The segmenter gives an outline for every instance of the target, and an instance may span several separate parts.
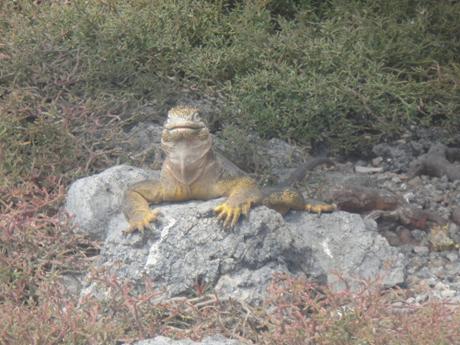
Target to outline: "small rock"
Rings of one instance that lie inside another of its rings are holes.
[[[458,247],[454,241],[448,236],[448,228],[445,226],[436,226],[432,228],[432,229],[429,235],[429,240],[432,250],[437,251],[451,250]]]
[[[383,157],[379,156],[380,157],[377,157],[373,159],[372,160],[372,165],[376,167],[380,165],[383,161]]]
[[[447,259],[451,262],[453,262],[457,261],[459,257],[458,254],[452,251],[449,252],[445,254],[445,255]]]
[[[434,287],[434,289],[441,291],[441,290],[445,290],[449,289],[449,286],[446,284],[442,282],[438,282]]]
[[[410,143],[412,149],[416,155],[421,155],[419,154],[423,153],[423,145],[418,142],[412,141]]]
[[[410,260],[410,265],[415,267],[419,269],[426,266],[428,257],[427,255],[414,255],[413,252],[409,254],[412,254]]]
[[[411,275],[409,274],[406,279],[406,286],[411,289],[412,289],[417,286],[420,285],[421,280],[414,275]]]
[[[447,175],[443,175],[440,179],[441,182],[445,185],[447,185],[448,181],[449,183]]]
[[[415,194],[412,192],[408,192],[403,195],[404,200],[408,203],[411,203],[415,198]]]
[[[371,167],[359,166],[355,166],[355,172],[360,173],[366,174],[379,173],[383,171],[383,168],[381,167]]]
[[[409,186],[415,187],[420,186],[422,182],[420,177],[418,176],[415,177],[411,179],[407,182]]]
[[[393,231],[391,231],[387,230],[387,231],[382,232],[382,236],[387,240],[390,245],[396,247],[401,245],[400,237]]]
[[[439,193],[432,195],[432,200],[437,203],[441,203],[444,199],[444,195],[442,194],[437,194]]]
[[[428,255],[429,251],[429,248],[425,246],[417,246],[413,247],[413,252],[419,255]]]
[[[417,241],[421,242],[423,240],[427,237],[427,233],[424,231],[417,229],[415,229],[411,231],[411,233],[412,237]]]
[[[81,279],[82,281],[83,277],[67,274],[63,274],[60,278],[63,285],[66,290],[66,292],[75,297],[78,297],[80,293],[82,288],[82,284]]]
[[[438,281],[435,277],[431,277],[431,278],[426,279],[426,282],[429,287],[433,288],[436,284]]]
[[[429,264],[431,268],[437,268],[441,267],[442,268],[444,264],[444,259],[439,253],[435,253],[439,255],[433,256],[432,254],[434,253],[431,253],[430,258]]]
[[[397,231],[399,235],[399,239],[401,244],[405,245],[406,244],[410,244],[414,241],[413,240],[411,233],[407,228],[403,227],[398,227]]]
[[[399,176],[395,176],[390,180],[394,183],[399,183],[401,182],[401,178]]]
[[[417,276],[423,279],[426,279],[433,278],[433,275],[429,268],[425,267],[423,267],[417,272]],[[429,285],[429,282],[428,283]]]
[[[449,274],[448,273],[444,268],[445,267],[436,267],[432,269],[432,271],[439,280],[445,280],[449,278]]]
[[[428,294],[418,294],[420,295],[416,295],[415,300],[416,303],[420,304],[426,302],[429,298]]]
[[[416,303],[416,299],[413,297],[411,297],[407,299],[406,302],[406,303],[411,304],[412,304]]]
[[[399,309],[404,307],[406,305],[403,302],[399,301],[395,302],[394,302],[390,305],[394,308],[395,308]],[[406,299],[406,303],[408,303],[407,301]]]
[[[158,336],[154,338],[142,340],[133,344],[136,345],[238,345],[242,344],[239,341],[225,338],[219,334],[214,336],[205,338],[200,342],[196,342],[189,339],[176,340],[162,336]]]
[[[456,262],[448,262],[444,267],[446,271],[448,276],[447,279],[449,282],[453,282],[459,279],[460,278],[459,273],[460,275],[460,262],[458,261],[454,261]]]
[[[460,243],[460,226],[452,222],[449,225],[448,233],[450,238],[454,240],[455,242]]]
[[[446,290],[442,290],[440,293],[440,296],[443,298],[448,298],[453,297],[457,295],[457,292],[455,290],[447,289]]]

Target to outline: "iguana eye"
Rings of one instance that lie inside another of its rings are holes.
[[[201,120],[200,117],[199,113],[198,112],[194,112],[192,115],[192,121],[197,121],[197,122]]]

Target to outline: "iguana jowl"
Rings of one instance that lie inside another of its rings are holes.
[[[123,211],[129,222],[129,227],[125,232],[130,233],[136,230],[143,231],[146,226],[157,218],[158,212],[150,209],[149,203],[156,204],[169,201],[206,200],[226,196],[226,201],[215,208],[218,218],[223,220],[225,226],[235,226],[241,215],[247,215],[252,205],[263,204],[285,214],[290,209],[311,211],[317,213],[333,211],[334,206],[326,204],[306,204],[300,193],[288,187],[273,189],[261,190],[253,179],[247,176],[237,177],[226,177],[226,173],[215,157],[212,147],[212,138],[207,127],[201,119],[197,108],[181,106],[172,108],[168,113],[161,139],[162,148],[166,154],[166,158],[163,164],[159,180],[147,180],[135,184],[128,189],[123,200]],[[319,160],[309,165],[308,169],[323,162]]]

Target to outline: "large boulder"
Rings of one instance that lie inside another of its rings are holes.
[[[404,259],[397,249],[389,246],[386,240],[378,234],[375,222],[371,220],[366,222],[358,215],[342,212],[319,215],[293,211],[285,217],[272,210],[262,206],[254,208],[247,219],[243,219],[233,230],[226,230],[211,211],[224,199],[209,200],[157,205],[162,217],[143,234],[136,233],[126,236],[121,232],[128,226],[126,219],[119,211],[112,208],[91,210],[91,205],[80,206],[95,218],[91,220],[78,215],[78,209],[72,208],[72,212],[77,212],[75,220],[85,219],[84,231],[105,239],[98,264],[113,269],[119,277],[141,284],[145,276],[152,278],[170,296],[184,294],[194,289],[197,284],[215,289],[221,297],[231,297],[253,302],[263,298],[265,289],[275,271],[307,276],[328,284],[338,291],[348,284],[353,287],[362,279],[373,279],[379,276],[387,287],[402,283],[404,279]],[[75,205],[84,201],[93,202],[96,195],[100,198],[97,204],[120,205],[124,187],[128,185],[133,167],[122,166],[112,168],[100,174],[77,181],[79,194],[72,185],[66,205]],[[103,181],[111,181],[110,193],[104,193],[108,186],[100,183],[101,175],[105,176]],[[138,182],[137,174],[132,182]],[[91,196],[85,194],[89,189]],[[101,188],[101,195],[96,191]],[[88,224],[95,226],[88,229]]]

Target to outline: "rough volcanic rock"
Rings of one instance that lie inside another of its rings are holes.
[[[128,185],[150,178],[158,178],[159,174],[158,171],[153,171],[145,170],[129,166],[121,165],[110,168],[99,174],[79,179],[70,186],[66,200],[65,207],[66,211],[73,217],[73,223],[77,225],[76,230],[85,233],[96,239],[102,239],[106,236],[107,225],[112,217],[120,211],[120,208],[122,196]]]
[[[152,278],[170,296],[184,294],[192,290],[198,284],[214,288],[222,297],[233,297],[251,302],[260,300],[274,272],[286,272],[297,275],[305,275],[329,284],[335,289],[339,290],[345,287],[344,282],[354,287],[360,279],[370,279],[381,276],[385,285],[393,286],[404,282],[404,259],[397,249],[389,246],[386,240],[378,234],[376,223],[371,220],[364,222],[359,215],[342,212],[319,215],[293,211],[284,218],[276,212],[265,207],[255,207],[248,217],[231,230],[225,229],[211,210],[224,199],[158,205],[157,209],[162,213],[159,221],[143,234],[137,233],[126,236],[121,232],[128,226],[125,217],[114,208],[120,204],[124,188],[132,182],[138,182],[139,176],[132,167],[120,166],[75,182],[79,188],[72,187],[66,205],[81,205],[71,209],[76,215],[75,221],[84,220],[83,230],[91,234],[105,235],[105,241],[102,247],[99,265],[112,268],[120,278],[125,278],[140,284],[145,276]],[[110,193],[104,192],[109,187],[100,180],[111,181]],[[93,209],[102,205],[111,206]],[[84,214],[77,214],[80,209]]]

